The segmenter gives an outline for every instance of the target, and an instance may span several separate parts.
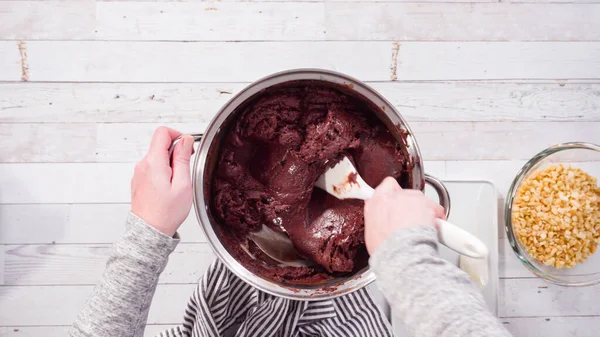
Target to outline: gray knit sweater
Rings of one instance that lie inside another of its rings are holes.
[[[510,337],[509,333],[488,310],[480,292],[471,282],[466,274],[437,255],[437,236],[434,228],[416,227],[399,231],[385,241],[371,257],[370,264],[377,276],[377,283],[391,306],[393,312],[408,328],[411,335],[421,337]],[[127,231],[115,244],[103,275],[70,331],[72,337],[89,336],[121,336],[142,337],[151,301],[155,291],[159,276],[165,267],[169,255],[179,242],[178,237],[173,238],[165,236],[131,213],[127,220]]]

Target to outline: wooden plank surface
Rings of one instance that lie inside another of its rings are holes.
[[[12,191],[12,193],[0,193],[0,204],[31,204],[84,203],[128,203],[130,199],[129,189],[134,163],[108,163],[104,164],[88,163],[49,163],[47,164],[0,164],[0,185],[3,189]],[[439,175],[444,173],[444,163],[427,161],[424,164],[428,173]]]
[[[103,273],[112,245],[107,244],[97,245],[69,245],[52,244],[48,245],[4,245],[4,285],[94,285]],[[210,246],[206,243],[181,243],[169,257],[169,261],[159,280],[159,284],[196,284],[209,266],[216,258]]]
[[[595,130],[600,129],[600,124],[592,123],[520,123],[500,122],[496,123],[430,122],[409,123],[418,142],[424,158],[428,160],[441,160],[458,161],[474,159],[479,160],[487,160],[528,159],[540,149],[540,151],[554,144],[571,141],[575,138],[582,141],[600,142],[600,135]],[[527,147],[522,146],[527,143]]]
[[[0,147],[12,150],[4,151],[0,154],[0,162],[17,162],[21,161],[38,162],[63,162],[65,157],[70,158],[79,158],[83,161],[93,161],[88,159],[96,156],[92,151],[96,151],[98,142],[97,137],[98,126],[94,124],[79,124],[75,127],[65,124],[39,124],[13,124],[9,127],[0,126]]]
[[[568,288],[550,285],[538,279],[502,279],[500,283],[499,312],[500,317],[506,316],[539,317],[576,315],[581,316],[600,316],[600,309],[596,304],[595,294],[597,290],[593,287],[581,288]],[[78,311],[94,286],[70,286],[6,286],[0,287],[0,294],[4,305],[0,307],[0,320],[3,326],[34,325],[68,325],[73,321]],[[185,304],[194,289],[195,284],[186,284],[168,285],[158,285],[148,321],[151,324],[176,324],[181,321],[181,315]],[[53,310],[59,301],[61,305],[61,310]]]
[[[2,326],[41,325],[70,325],[75,319],[80,310],[93,290],[93,286],[1,286],[0,295],[3,304],[0,308],[0,320]],[[184,308],[196,285],[192,284],[182,284],[178,285],[158,285],[148,317],[148,324],[179,324],[182,320]],[[60,310],[56,309],[60,306]]]
[[[92,156],[84,157],[83,161],[98,162],[128,162],[132,161],[136,162],[143,158],[148,151],[149,141],[156,128],[166,123],[128,124],[113,124],[103,123],[96,125],[97,137],[95,152]],[[208,123],[170,123],[166,125],[183,133],[187,134],[204,133]],[[77,161],[74,157],[67,161]]]
[[[0,204],[29,204],[92,203],[128,203],[130,199],[129,184],[133,171],[134,163],[47,163],[45,164],[0,164],[0,189],[14,191],[14,193],[0,193]],[[512,181],[526,161],[522,160],[478,160],[474,161],[425,161],[424,165],[426,172],[448,180],[486,180],[494,183],[501,196],[505,196]],[[595,162],[578,163],[576,164],[591,172],[597,166]],[[46,212],[42,209],[31,209],[15,213],[25,215],[38,212]],[[114,210],[119,213],[127,208],[123,206],[115,206]],[[531,157],[543,148],[538,149],[529,149]],[[30,218],[27,222],[36,223],[35,218]],[[84,209],[79,212],[84,213],[91,210]],[[7,214],[8,208],[0,214]]]
[[[492,161],[482,160],[480,161],[449,161],[445,162],[445,177],[449,180],[485,180],[493,182],[502,197],[506,196],[509,188],[517,174],[526,162],[526,160],[503,161]],[[593,162],[576,162],[566,163],[569,165],[576,166],[595,176],[600,176],[600,164],[594,160]],[[531,149],[530,157],[532,157],[545,148],[541,147],[537,149]],[[574,136],[572,140],[579,139]]]
[[[322,1],[331,2],[354,3],[374,2],[393,3],[400,3],[404,2],[413,3],[434,3],[438,2],[447,3],[482,3],[495,2],[497,1],[489,0],[471,0],[467,1],[463,0],[395,0],[320,0]],[[532,3],[536,4],[557,3],[565,4],[576,3],[598,3],[598,0],[503,0],[497,2],[508,3]],[[186,0],[189,1],[206,1],[204,0]],[[155,1],[169,1],[167,0],[152,0]],[[101,1],[114,1],[112,0],[98,0]],[[137,1],[135,0],[123,0],[126,1]]]
[[[600,0],[449,0],[434,0],[220,1],[0,1],[0,159],[0,286],[0,320],[0,336],[64,336],[102,271],[111,242],[119,238],[129,207],[129,183],[134,163],[145,153],[151,131],[164,123],[188,131],[203,129],[221,106],[248,83],[275,71],[300,67],[317,67],[341,71],[366,81],[390,100],[409,121],[424,154],[426,171],[444,179],[491,180],[499,190],[499,227],[505,223],[502,208],[507,188],[524,161],[540,150],[556,142],[584,140],[600,143],[600,20]],[[598,287],[570,288],[552,286],[533,276],[516,258],[501,229],[500,234],[500,314],[505,325],[515,336],[573,337],[594,336],[600,327]],[[193,284],[213,257],[192,212],[180,230],[183,239],[162,277],[149,320],[152,334],[181,321],[182,308],[193,288]],[[59,301],[65,308],[55,310]]]
[[[4,245],[4,285],[94,285],[101,276],[111,248],[111,244],[52,244],[38,245],[28,244],[26,245]],[[181,243],[170,257],[169,262],[159,281],[160,284],[177,284],[186,283],[195,284],[216,257],[207,243]],[[499,242],[501,248],[499,252],[499,270],[501,278],[535,278],[536,276],[527,270],[516,257],[503,237]]]
[[[77,123],[106,122],[207,123],[223,105],[249,83],[23,83],[0,83],[0,123]],[[552,81],[545,83],[483,82],[375,82],[367,83],[389,100],[410,121],[600,121],[600,82]]]
[[[528,317],[551,316],[600,316],[600,306],[597,305],[597,297],[598,287],[565,287],[551,284],[539,279],[500,279],[499,307],[498,317]]]
[[[28,81],[116,82],[250,82],[271,73],[287,69],[308,67],[336,70],[367,81],[409,80],[552,79],[600,79],[600,42],[380,42],[376,41],[268,42],[196,42],[60,41],[27,41],[20,44],[27,51]],[[12,62],[0,62],[0,81],[20,81],[21,62],[17,59]],[[14,57],[19,45],[16,41],[0,41],[0,54],[10,54]],[[257,55],[262,59],[260,63],[255,62]]]
[[[41,336],[48,337],[62,337],[67,336],[71,326],[62,326],[16,326],[0,327],[0,337],[37,337]],[[144,333],[144,337],[156,337],[159,333],[176,326],[177,325],[150,325],[152,324],[146,326]]]
[[[11,193],[0,193],[0,203],[4,204],[11,203],[69,203],[76,202],[85,203],[98,202],[102,203],[130,202],[130,182],[134,167],[133,163],[122,164],[114,163],[107,165],[91,164],[58,164],[54,163],[45,165],[30,165],[12,164],[0,165],[0,185],[3,191],[11,191]]]
[[[529,337],[568,336],[578,337],[589,336],[594,336],[597,331],[600,317],[596,316],[584,317],[572,317],[545,317],[505,318],[501,319],[506,328],[516,337],[525,336]],[[0,336],[5,337],[36,337],[40,336],[49,337],[61,337],[66,336],[69,330],[69,326],[9,327],[0,327]],[[147,325],[144,337],[154,337],[159,333],[173,326],[171,325]]]
[[[369,0],[366,2],[464,2],[464,0],[410,0]],[[367,0],[294,0],[294,2],[334,2],[332,1],[341,2],[364,2]],[[178,2],[215,2],[212,0],[178,0]],[[249,0],[222,0],[221,2],[244,2]],[[172,1],[174,0],[145,0],[151,2],[165,2]],[[281,0],[262,0],[259,2],[281,2]],[[95,0],[98,2],[107,2],[114,1],[116,0]],[[141,0],[117,0],[122,2],[128,1],[132,2]],[[469,2],[484,2],[489,0],[475,0]]]
[[[101,203],[79,204],[68,203],[52,204],[37,204],[0,204],[0,244],[108,244],[117,240],[124,231],[124,222],[130,210],[130,203]],[[178,231],[181,237],[182,242],[207,242],[199,225],[193,209]],[[72,193],[63,201],[68,202],[85,200],[99,202],[90,198],[84,190],[81,194]],[[128,198],[129,191],[123,190],[123,199]],[[106,190],[110,190],[112,185],[103,185]],[[40,199],[31,200],[23,199],[19,201],[39,201]],[[84,184],[80,181],[74,181],[74,184]],[[122,176],[130,174],[128,170]],[[48,194],[45,198],[52,197]]]
[[[600,38],[600,5],[592,4],[522,4],[497,3],[487,4],[459,3],[429,4],[397,3],[373,3],[367,2],[355,4],[351,6],[343,2],[332,2],[326,4],[326,19],[327,39],[340,40],[389,40],[450,41],[454,40],[469,41],[591,41]],[[544,13],[544,20],[539,19],[540,11]]]
[[[4,284],[4,257],[5,259],[4,254],[0,254],[3,256],[0,256],[0,286],[3,286]],[[4,245],[0,245],[0,248],[4,250]]]
[[[147,152],[149,139],[156,128],[165,123],[84,123],[70,124],[66,123],[20,124],[0,124],[0,145],[3,149],[0,159],[1,163],[90,162],[138,162]],[[411,122],[410,127],[418,141],[424,160],[501,160],[530,158],[534,154],[531,149],[543,149],[555,144],[574,140],[600,143],[600,122],[548,122],[544,123],[530,122],[484,122],[480,123],[464,122]],[[169,123],[165,125],[186,133],[203,133],[206,127],[206,123]],[[530,145],[526,147],[521,146],[525,142]],[[19,137],[14,135],[29,135]]]
[[[533,337],[564,336],[580,337],[587,336],[596,336],[600,327],[600,317],[596,316],[585,317],[571,316],[569,317],[547,317],[525,318],[503,318],[502,321],[507,329],[516,337],[522,336]]]
[[[600,6],[593,4],[530,4],[514,5],[502,3],[472,5],[464,3],[447,4],[379,3],[361,3],[350,6],[344,3],[295,2],[223,3],[219,4],[196,2],[179,3],[107,2],[86,2],[82,5],[76,2],[51,2],[41,6],[31,6],[37,1],[2,1],[0,7],[4,23],[0,28],[0,37],[6,39],[73,39],[124,40],[181,40],[194,41],[261,40],[435,40],[565,40],[570,41],[598,39],[595,17]],[[541,10],[549,17],[541,25],[536,15]],[[74,19],[82,21],[75,31],[70,23]],[[226,20],[231,23],[215,29],[222,20]],[[590,29],[573,29],[578,27],[590,27]],[[36,24],[23,25],[23,21]],[[52,30],[44,29],[48,25],[52,26]]]
[[[110,243],[117,239],[122,231],[123,220],[129,209],[129,204],[58,204],[54,205],[38,204],[16,204],[12,205],[0,205],[0,243],[8,244],[87,243]],[[499,191],[503,197],[506,193],[506,189],[516,173],[525,161],[477,161],[473,162],[425,162],[426,171],[441,178],[458,179],[480,179],[489,180],[502,187]],[[504,231],[501,230],[500,253],[500,272],[503,277],[532,277],[531,273],[524,268],[519,261],[515,259],[511,249],[504,239]],[[184,242],[205,242],[193,212],[184,223],[180,231]],[[100,199],[90,199],[91,195],[84,190],[77,190],[65,202],[97,201]],[[96,187],[97,195],[108,193],[112,189],[112,185],[100,184]],[[26,166],[37,166],[40,171],[48,171],[47,167],[57,164],[32,164]],[[75,186],[84,184],[83,180],[96,181],[90,176],[81,176],[82,181],[72,181]],[[129,169],[124,169],[119,172],[125,182],[130,174]],[[503,200],[500,200],[500,218],[499,225],[502,229],[504,222],[502,211]],[[35,202],[39,199],[21,199],[20,202]],[[128,198],[128,191],[122,191],[122,198]],[[52,198],[51,188],[41,188],[50,192],[47,197]],[[28,181],[32,186],[37,185],[37,181]],[[67,169],[66,174],[76,172]],[[102,166],[110,166],[116,164],[103,164]]]
[[[183,3],[169,2],[144,3],[134,2],[98,2],[96,6],[96,22],[95,39],[102,40],[176,40],[199,41],[223,41],[234,40],[238,41],[257,40],[322,40],[326,38],[325,14],[325,3],[311,2],[246,2],[242,3],[194,2]]]
[[[11,41],[0,41],[0,79],[3,80],[14,80],[13,81],[28,80],[28,75],[27,48],[26,43]]]
[[[515,336],[541,337],[556,336],[593,336],[598,328],[598,321],[600,317],[596,316],[589,317],[552,317],[518,318],[503,318],[502,321],[507,329]],[[51,337],[61,337],[66,335],[69,330],[69,326],[52,326],[30,327],[0,327],[0,336],[5,337],[36,337],[40,336]],[[152,337],[163,331],[173,326],[171,325],[148,325],[145,332],[144,336]]]
[[[25,43],[28,51],[29,81],[161,82],[165,81],[178,82],[244,82],[253,81],[268,74],[286,69],[307,67],[331,69],[348,73],[367,80],[388,80],[390,75],[391,53],[392,44],[387,42],[196,42],[186,43],[182,42],[52,41],[29,41]],[[19,66],[0,63],[0,80],[12,81],[20,80],[20,76],[16,78],[5,72]],[[0,54],[17,48],[16,41],[0,41]],[[255,62],[259,56],[261,63]]]
[[[398,50],[395,64],[397,65],[396,74],[398,80],[446,80],[481,79],[548,79],[575,78],[588,79],[600,77],[600,45],[593,43],[561,42],[548,43],[544,42],[523,43],[519,42],[454,42],[403,42],[394,44]],[[583,53],[578,57],[567,56],[567,49],[574,53]],[[587,68],[581,67],[584,63]]]
[[[0,1],[0,39],[12,40],[17,39],[93,39],[96,22],[96,5],[94,0],[66,0],[64,1]]]
[[[597,19],[600,14],[600,4],[591,4],[427,3],[356,3],[350,6],[345,2],[272,2],[239,3],[191,2],[134,2],[52,1],[41,4],[37,1],[0,1],[0,39],[109,40],[214,41],[339,40],[468,41],[597,41],[600,37],[600,24]],[[545,20],[539,21],[539,12],[545,12]],[[228,24],[220,25],[225,20]]]

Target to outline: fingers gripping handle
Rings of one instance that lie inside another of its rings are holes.
[[[180,135],[182,136],[179,136],[173,140],[169,148],[168,153],[170,160],[172,160],[172,158],[173,152],[177,143],[181,140],[184,135]],[[194,142],[198,142],[202,139],[203,135],[204,134],[189,134],[194,138]]]
[[[479,239],[472,234],[457,226],[441,219],[437,219],[436,224],[438,228],[438,236],[440,243],[453,250],[463,255],[473,258],[485,258],[488,254],[487,246]],[[426,174],[425,177],[425,182],[431,185],[436,191],[440,199],[440,203],[446,211],[446,217],[448,217],[450,212],[450,199],[448,191],[441,181],[434,177]]]

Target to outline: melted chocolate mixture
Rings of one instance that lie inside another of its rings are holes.
[[[314,82],[296,82],[265,90],[246,104],[226,136],[220,152],[214,177],[212,195],[212,210],[225,229],[221,231],[221,239],[232,255],[248,268],[263,277],[294,284],[313,284],[364,268],[367,262],[364,238],[363,202],[359,200],[339,200],[314,187],[314,183],[323,172],[339,160],[345,154],[355,163],[359,173],[368,184],[375,187],[388,175],[397,178],[404,187],[408,187],[410,166],[402,146],[394,138],[366,103],[337,89]],[[276,231],[286,231],[299,253],[316,262],[312,267],[282,267],[262,253],[247,237],[248,233],[259,229],[264,223]]]

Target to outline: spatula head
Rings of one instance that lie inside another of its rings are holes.
[[[274,260],[286,266],[300,267],[304,267],[313,265],[312,261],[310,261],[299,255],[290,239],[286,233],[279,232],[272,229],[265,225],[262,225],[261,229],[255,232],[251,232],[249,236],[254,243],[267,255]]]
[[[314,185],[339,199],[358,199],[365,200],[370,198],[373,194],[373,189],[363,180],[350,160],[344,156],[341,160],[332,167],[326,170],[319,178]]]

